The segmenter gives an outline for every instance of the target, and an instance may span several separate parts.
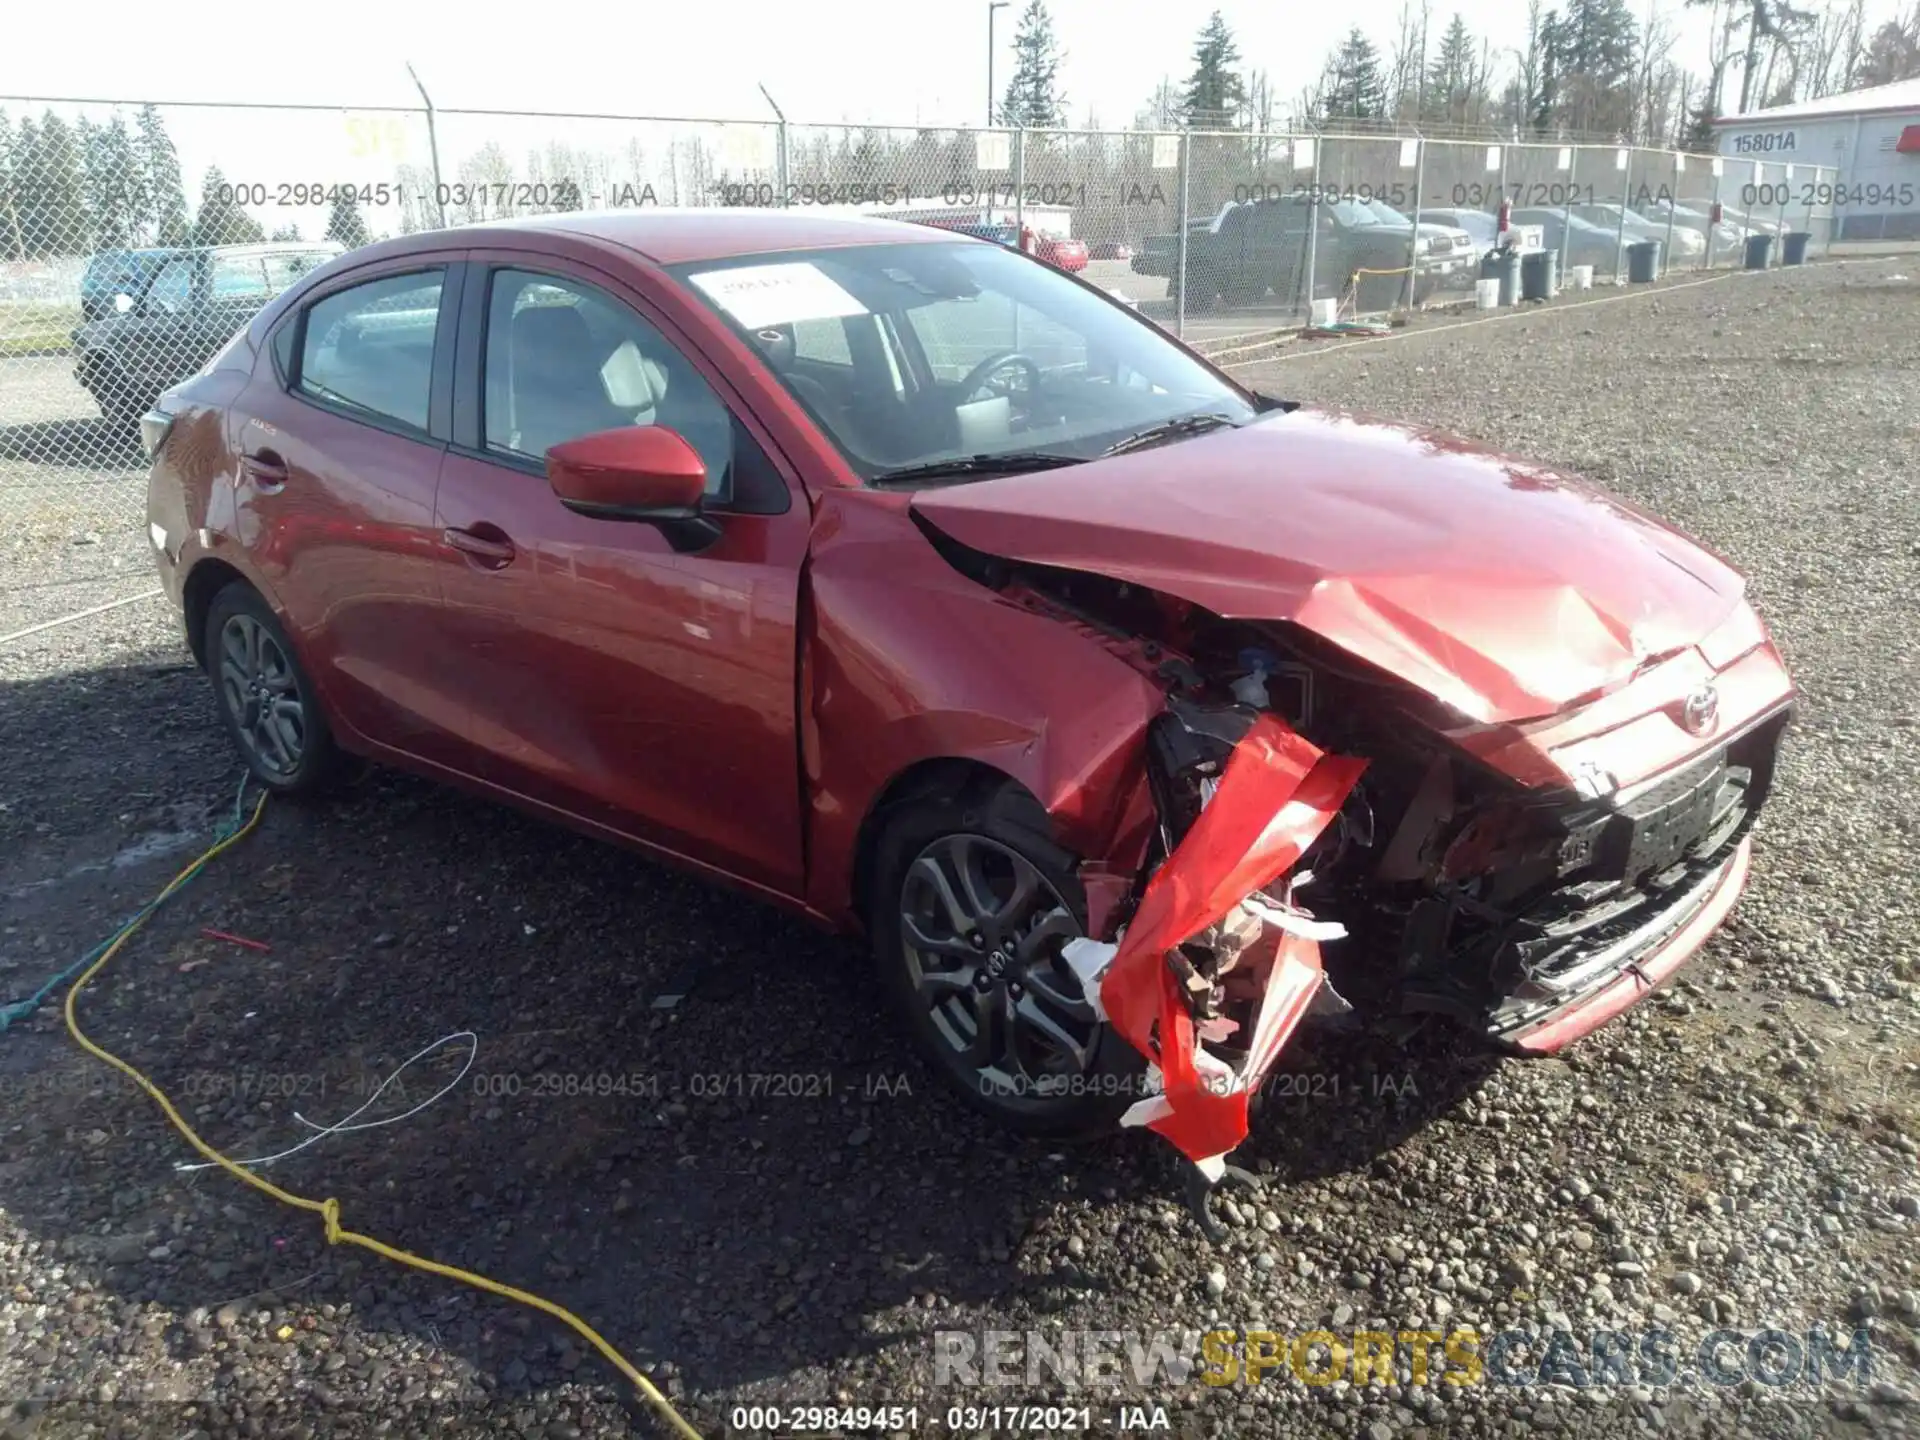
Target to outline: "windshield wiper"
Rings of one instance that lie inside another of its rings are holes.
[[[1114,456],[1168,441],[1221,428],[1238,428],[1238,422],[1223,414],[1206,412],[1174,418],[1128,436],[1104,450],[1103,456]]]
[[[1083,457],[1036,451],[1015,451],[998,454],[979,454],[933,461],[881,471],[871,477],[870,484],[884,484],[994,474],[1005,474],[1044,470],[1082,463]]]

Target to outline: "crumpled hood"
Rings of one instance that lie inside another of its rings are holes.
[[[923,492],[912,503],[923,519],[967,546],[1000,557],[1094,573],[1160,590],[1229,618],[1292,621],[1483,722],[1509,722],[1550,714],[1626,680],[1648,661],[1700,641],[1733,614],[1744,592],[1744,579],[1728,565],[1656,519],[1563,474],[1495,454],[1452,437],[1329,411],[1301,409],[1240,428],[1087,464]]]

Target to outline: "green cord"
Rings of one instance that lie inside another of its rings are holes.
[[[51,977],[35,992],[25,999],[0,1006],[0,1034],[4,1034],[13,1024],[31,1017],[54,991],[58,990],[88,966],[128,932],[141,924],[172,896],[177,894],[201,872],[207,862],[204,857],[184,875],[178,884],[151,899],[106,939],[78,960]],[[214,826],[216,842],[228,838],[244,824],[243,801],[249,777],[244,771],[235,797],[234,812],[232,819]]]

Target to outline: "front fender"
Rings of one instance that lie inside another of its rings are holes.
[[[1017,605],[950,568],[909,517],[904,496],[844,489],[824,495],[815,520],[801,641],[800,730],[808,832],[808,901],[815,910],[855,924],[855,868],[862,824],[891,781],[918,763],[942,759],[972,760],[1006,774],[1032,792],[1050,816],[1058,842],[1095,868],[1138,869],[1153,820],[1145,782],[1144,729],[1164,705],[1164,693],[1150,678],[1067,625]]]

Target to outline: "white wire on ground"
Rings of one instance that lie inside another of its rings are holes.
[[[339,1121],[329,1125],[317,1125],[295,1110],[293,1118],[316,1132],[305,1140],[285,1150],[264,1157],[236,1160],[235,1164],[247,1167],[264,1167],[300,1152],[329,1136],[379,1128],[398,1123],[420,1113],[454,1090],[470,1071],[477,1056],[477,1033],[470,1031],[459,1031],[443,1036],[416,1053],[391,1072],[360,1106]],[[360,1123],[352,1123],[376,1102],[406,1069],[449,1043],[463,1039],[469,1042],[466,1060],[458,1074],[435,1094],[402,1114]],[[214,1168],[211,1162],[175,1164],[176,1171],[184,1172]]]
[[[78,612],[40,623],[0,636],[0,646],[17,640],[147,599],[164,594],[162,588],[156,587],[150,590],[112,601]]]

